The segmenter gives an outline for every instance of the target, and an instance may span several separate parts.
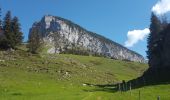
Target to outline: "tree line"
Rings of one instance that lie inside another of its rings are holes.
[[[23,37],[23,32],[22,34],[21,29],[18,17],[14,16],[16,17],[12,17],[10,10],[9,12],[8,10],[4,18],[3,19],[2,21],[1,7],[0,9],[0,49],[16,49],[16,46],[20,45],[22,43]]]
[[[157,68],[165,65],[162,63],[164,63],[166,59],[164,59],[166,55],[165,55],[164,56],[165,51],[169,50],[170,46],[166,43],[169,41],[165,41],[170,37],[167,37],[167,35],[170,30],[170,28],[167,26],[170,26],[170,25],[167,20],[166,17],[161,18],[156,16],[154,13],[152,13],[151,18],[150,30],[150,34],[148,38],[148,43],[147,47],[148,49],[147,53],[149,61],[148,63],[151,69],[152,68]],[[166,56],[170,56],[170,55],[168,55]]]
[[[119,84],[117,84],[117,88],[119,91],[122,87],[124,92],[124,87],[127,85],[126,84],[131,84],[126,86],[128,87],[125,90],[126,92],[127,91],[132,88],[137,88],[148,85],[159,84],[165,84],[170,83],[170,77],[169,79],[170,73],[170,24],[166,18],[167,17],[158,16],[153,13],[152,12],[151,16],[150,33],[147,40],[148,45],[147,46],[148,50],[147,51],[148,62],[149,66],[148,70],[145,71],[143,75],[135,79],[125,82],[125,81]]]
[[[150,32],[151,32],[148,38],[148,49],[147,53],[149,61],[148,63],[149,65],[149,69],[144,73],[143,78],[144,76],[146,80],[150,81],[150,83],[161,83],[170,82],[170,78],[168,77],[170,74],[170,24],[166,18],[166,17],[161,18],[160,16],[157,16],[153,13],[152,12],[150,28]]]
[[[42,47],[43,43],[42,37],[41,36],[39,30],[35,27],[36,28],[32,28],[30,31],[28,38],[28,44],[27,45],[28,51],[34,54],[35,54],[39,53]]]
[[[11,12],[12,11],[7,11],[7,12],[2,20],[2,11],[0,7],[0,49],[2,50],[17,49],[17,46],[21,45],[23,41],[23,33],[21,31],[21,24],[19,22],[19,18],[15,16],[13,18]],[[31,34],[29,34],[28,39],[29,37],[27,47],[29,52],[34,53],[38,53],[38,49],[39,50],[41,45],[41,41],[38,30],[36,29],[32,29]]]

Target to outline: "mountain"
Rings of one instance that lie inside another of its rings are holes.
[[[66,19],[60,17],[48,15],[42,18],[41,21],[37,22],[35,22],[30,30],[30,35],[32,31],[35,27],[37,29],[44,42],[48,48],[47,52],[50,53],[56,53],[67,52],[73,50],[81,52],[85,52],[89,54],[101,55],[107,57],[109,57],[115,59],[125,60],[139,62],[145,62],[145,61],[144,57],[137,53],[128,49],[117,43],[107,38],[97,34],[93,32],[91,32],[72,22]]]

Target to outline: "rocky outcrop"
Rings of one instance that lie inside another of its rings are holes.
[[[59,17],[48,15],[49,16],[44,16],[41,21],[34,23],[31,29],[30,28],[30,33],[33,28],[37,28],[39,31],[39,33],[44,41],[50,48],[48,49],[48,53],[56,53],[56,52],[60,53],[60,52],[75,48],[79,48],[79,49],[87,51],[89,54],[94,53],[95,53],[108,57],[116,59],[126,60],[138,62],[143,62],[145,61],[143,57],[139,54],[126,48],[119,44],[113,41],[95,33],[88,31],[80,26],[70,21]],[[60,47],[59,45],[60,43]]]

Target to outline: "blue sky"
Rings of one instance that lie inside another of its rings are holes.
[[[5,14],[7,10],[11,11],[13,16],[18,16],[20,20],[20,22],[22,26],[22,30],[24,33],[25,39],[23,40],[27,40],[29,29],[35,21],[39,21],[43,16],[48,14],[62,17],[70,20],[82,26],[88,30],[95,32],[104,36],[123,45],[125,45],[125,41],[127,41],[127,34],[128,32],[136,29],[141,30],[145,29],[145,28],[149,27],[150,23],[150,19],[151,11],[152,7],[159,1],[157,0],[0,0],[0,6],[2,9],[3,16]],[[128,48],[139,53],[143,55],[144,56],[146,56],[146,36],[145,39]]]

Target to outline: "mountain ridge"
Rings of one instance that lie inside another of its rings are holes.
[[[88,31],[88,30],[73,22],[69,20],[65,19],[61,17],[49,15],[45,15],[39,22],[34,23],[31,29],[30,30],[30,35],[32,29],[35,28],[39,30],[39,33],[42,37],[44,41],[48,44],[53,45],[53,50],[51,49],[50,53],[54,53],[54,36],[49,36],[52,35],[54,33],[59,32],[60,35],[63,36],[63,41],[66,40],[69,42],[68,47],[72,44],[80,46],[81,44],[81,47],[86,48],[92,51],[94,52],[92,53],[98,53],[111,58],[125,60],[141,62],[145,62],[145,60],[142,55],[141,55],[134,51],[130,50],[127,48],[116,42],[112,41],[112,40],[105,37],[94,32]],[[63,47],[62,48],[64,51]]]

